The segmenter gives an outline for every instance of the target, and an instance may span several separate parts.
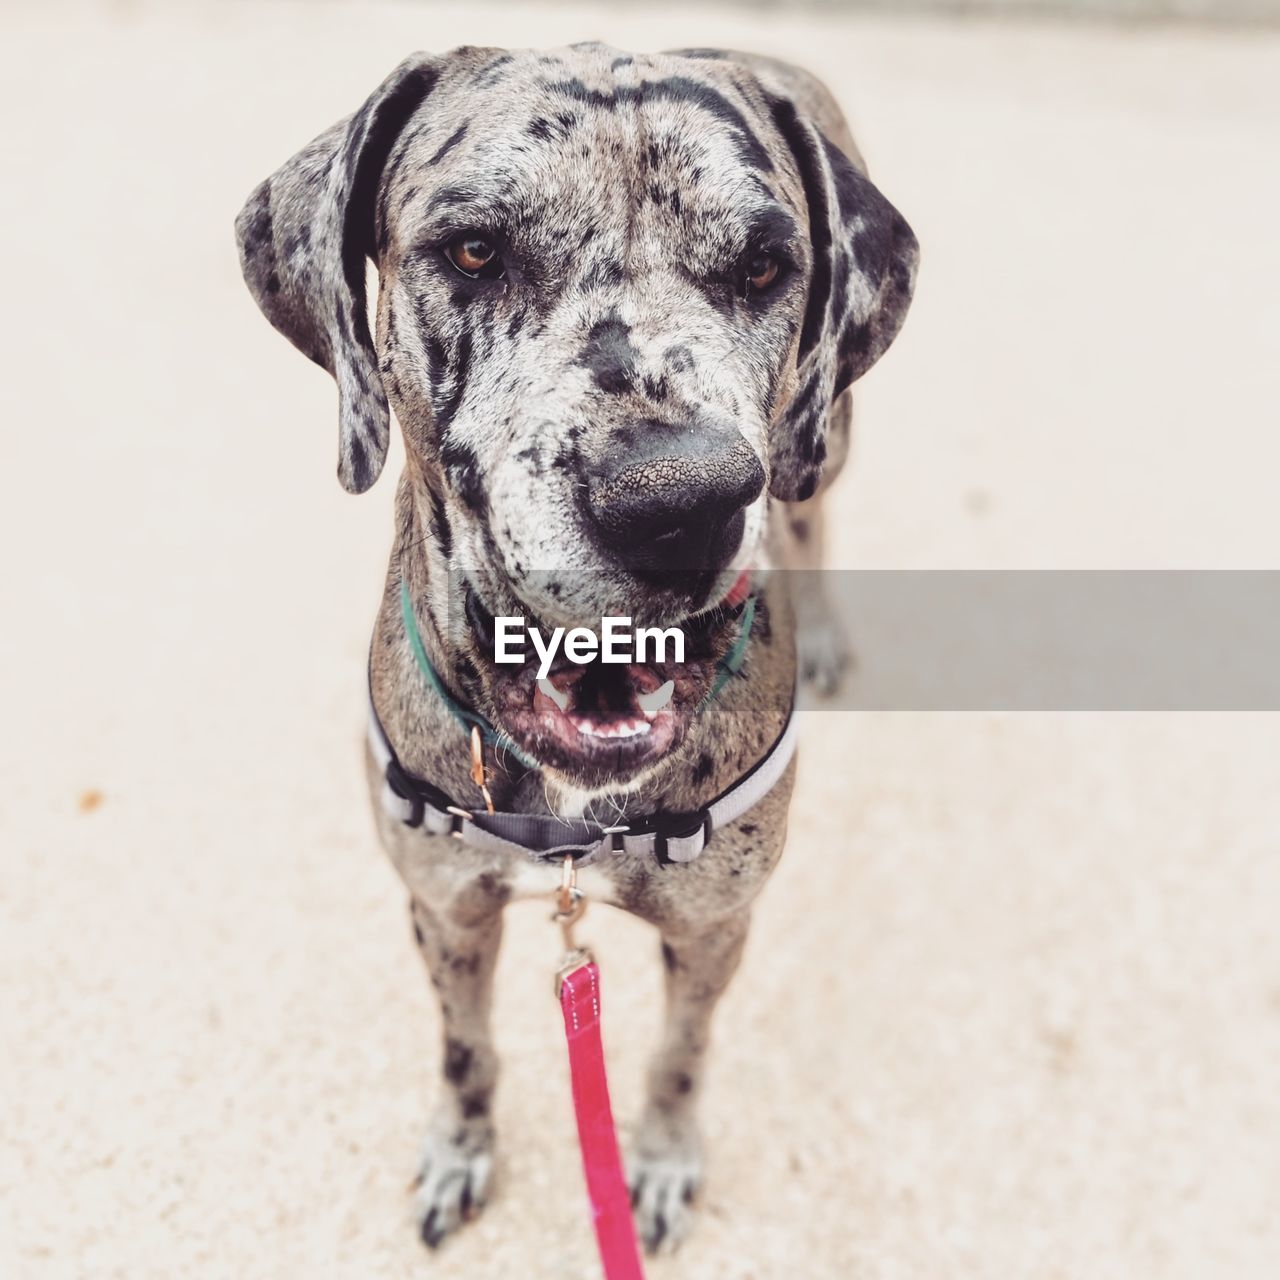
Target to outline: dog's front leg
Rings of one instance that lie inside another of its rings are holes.
[[[443,1091],[425,1140],[419,1174],[417,1209],[422,1239],[432,1248],[483,1205],[489,1190],[493,1166],[494,1130],[490,1110],[498,1065],[489,1027],[493,974],[502,931],[501,905],[495,901],[494,909],[464,922],[435,912],[415,897],[411,905],[415,936],[440,1001],[444,1040]]]
[[[692,1203],[703,1177],[702,1145],[696,1118],[696,1104],[714,1009],[739,964],[748,930],[749,912],[744,910],[693,934],[662,933],[662,954],[666,976],[666,1013],[663,1040],[649,1068],[647,1099],[634,1142],[628,1173],[638,1234],[651,1253],[665,1245],[673,1248],[687,1233],[692,1221]]]
[[[831,597],[830,588],[839,579],[823,572],[824,512],[822,504],[828,500],[825,493],[804,502],[787,505],[784,535],[788,542],[785,564],[790,569],[800,675],[820,697],[829,697],[838,691],[854,658],[843,618]]]

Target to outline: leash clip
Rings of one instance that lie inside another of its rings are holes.
[[[551,917],[552,922],[561,925],[564,953],[555,973],[553,993],[558,1000],[564,983],[570,974],[585,965],[593,962],[593,955],[589,948],[578,944],[575,938],[575,926],[586,912],[587,898],[577,886],[577,871],[572,853],[566,855],[563,860],[561,883],[555,895],[556,908]]]

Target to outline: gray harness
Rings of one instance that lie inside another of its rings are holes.
[[[562,819],[550,814],[493,813],[461,807],[435,785],[409,774],[400,764],[369,695],[368,744],[384,776],[381,798],[382,809],[393,819],[435,835],[452,836],[479,850],[522,855],[540,863],[559,862],[569,855],[579,867],[610,854],[654,856],[660,863],[689,863],[699,856],[716,830],[740,818],[768,794],[784,774],[794,754],[798,728],[793,704],[781,734],[756,765],[703,809],[687,813],[658,813],[609,827],[588,818]]]

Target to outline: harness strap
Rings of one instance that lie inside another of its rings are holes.
[[[402,577],[400,587],[400,600],[403,625],[416,663],[422,675],[439,699],[468,734],[473,726],[478,729],[484,741],[494,746],[500,745],[514,756],[527,768],[537,770],[537,763],[522,753],[509,738],[501,737],[484,717],[465,707],[455,699],[440,678],[429,658],[418,625],[407,583]]]
[[[745,601],[738,634],[730,651],[718,664],[718,669],[714,683],[699,705],[698,710],[702,710],[716,699],[730,679],[738,673],[744,661],[754,621],[756,609],[756,597],[752,594]]]
[[[393,819],[436,835],[451,835],[478,849],[526,856],[537,862],[562,861],[568,854],[581,867],[609,854],[654,856],[661,862],[691,863],[702,852],[714,831],[738,819],[768,794],[784,774],[797,748],[798,726],[793,705],[783,730],[769,750],[745,776],[702,809],[686,814],[659,813],[610,827],[586,818],[566,820],[549,814],[492,813],[462,807],[435,785],[409,774],[400,764],[379,719],[369,690],[368,742],[384,778],[381,799],[383,810]]]

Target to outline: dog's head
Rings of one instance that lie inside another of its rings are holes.
[[[626,777],[670,751],[712,676],[718,627],[702,625],[704,661],[687,663],[668,706],[649,717],[634,699],[664,687],[661,668],[627,669],[603,692],[566,669],[540,694],[529,670],[495,667],[489,628],[494,614],[522,614],[543,625],[598,625],[605,614],[651,622],[720,619],[716,607],[757,553],[768,498],[808,498],[819,483],[830,403],[888,347],[905,317],[914,275],[917,243],[903,219],[791,99],[738,62],[686,55],[627,56],[594,44],[550,54],[471,48],[407,58],[354,114],[318,138],[254,191],[236,223],[246,280],[270,322],[338,381],[341,483],[358,494],[376,480],[388,451],[390,403],[404,431],[414,508],[429,540],[434,599],[418,603],[451,646],[476,701],[527,750],[578,781]],[[379,268],[376,340],[366,318],[366,258]]]

